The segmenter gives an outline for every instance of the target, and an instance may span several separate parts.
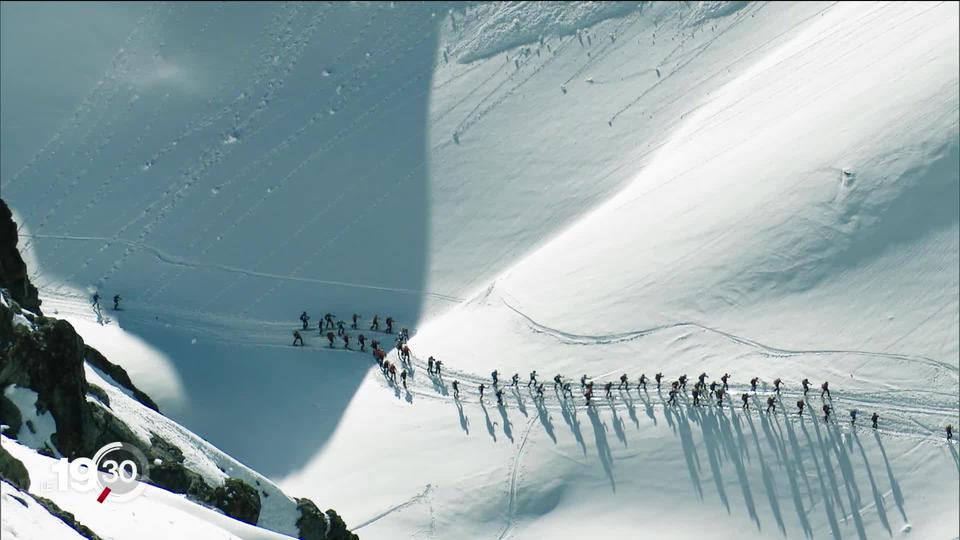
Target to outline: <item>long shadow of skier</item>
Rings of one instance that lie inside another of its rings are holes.
[[[556,445],[557,440],[552,422],[550,416],[549,411],[543,403],[537,400],[534,403],[537,409],[539,419],[544,428],[545,431],[554,443]]]
[[[957,450],[952,443],[948,442],[949,450],[956,464],[959,472],[960,470],[960,457]]]
[[[719,415],[720,439],[727,449],[727,454],[734,464],[742,494],[749,516],[757,524],[757,530],[761,531],[761,526],[744,464],[742,458],[746,445],[739,427],[739,421],[734,413],[732,413],[733,422],[736,426],[737,437],[734,437],[729,421],[724,414]]]
[[[874,437],[883,458],[890,483],[893,496],[904,522],[909,522],[905,511],[905,505],[903,495],[898,482],[895,477],[879,433],[875,431]]]
[[[504,433],[513,444],[514,440],[512,429],[512,425],[507,414],[505,405],[501,404],[497,406],[502,419],[502,428]]]
[[[463,430],[465,434],[469,435],[469,421],[467,417],[464,412],[462,404],[459,399],[460,398],[455,398],[454,400],[459,416],[460,425]]]
[[[807,445],[814,462],[814,467],[818,473],[817,478],[819,482],[821,495],[824,499],[823,504],[834,538],[838,539],[842,538],[834,508],[830,499],[831,495],[824,480],[819,458],[813,441],[806,426],[806,422],[801,422],[801,428],[807,441]],[[811,414],[810,420],[815,426],[817,421],[816,417]]]
[[[871,487],[874,500],[874,504],[882,524],[889,534],[892,535],[892,530],[888,519],[883,495],[878,488],[876,481],[872,472],[868,458],[864,448],[861,442],[857,431],[853,429],[852,437],[858,448],[866,470]]]
[[[699,476],[700,465],[695,445],[693,441],[691,432],[688,421],[684,418],[673,407],[668,405],[664,409],[664,415],[669,425],[672,426],[676,425],[675,431],[679,436],[684,453],[689,475],[699,498],[703,501],[703,492]],[[675,423],[673,416],[678,417]]]
[[[607,440],[606,429],[606,425],[603,423],[594,407],[591,406],[587,408],[587,414],[591,421],[593,427],[598,456],[610,483],[613,492],[617,492],[613,472],[613,460],[611,451]]]
[[[480,406],[483,411],[485,418],[486,427],[489,434],[495,443],[497,441],[495,427],[491,420],[488,412],[484,402],[481,399]]]
[[[575,407],[572,403],[568,403],[566,399],[560,402],[562,416],[573,434],[584,455],[586,455],[586,449]]]
[[[754,441],[758,459],[761,467],[762,476],[770,507],[781,533],[785,534],[785,526],[780,508],[773,475],[763,456],[763,452],[758,438],[756,429],[753,422],[752,415],[748,415],[748,422],[750,426]],[[764,421],[763,414],[761,414],[761,420]]]
[[[785,423],[788,439],[792,453],[792,459],[786,461],[787,467],[788,480],[790,484],[792,497],[797,514],[805,534],[808,538],[812,538],[813,534],[797,481],[797,477],[802,477],[806,485],[807,492],[811,498],[811,505],[813,504],[812,497],[812,492],[803,463],[802,454],[791,420],[787,419]],[[798,421],[803,422],[802,418]]]
[[[616,436],[623,443],[624,447],[628,446],[622,418],[617,413],[614,400],[610,399],[608,402],[612,417],[612,422]]]
[[[528,416],[525,404],[525,401],[519,391],[515,386],[511,393],[512,393],[517,404],[518,409],[523,416],[526,417]],[[540,408],[538,404],[538,409]]]

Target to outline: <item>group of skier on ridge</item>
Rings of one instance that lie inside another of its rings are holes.
[[[376,339],[370,343],[373,356],[384,376],[394,384],[400,383],[407,390],[407,381],[412,375],[411,352],[408,344],[409,331],[402,327],[394,343],[400,363],[400,367],[386,359],[387,354]],[[729,395],[730,373],[724,373],[718,381],[707,382],[707,373],[700,374],[691,389],[692,406],[700,406],[705,402],[715,401],[717,407],[722,408],[725,400]],[[521,383],[519,373],[514,373],[509,380],[509,384],[503,384],[498,369],[490,373],[491,386],[481,383],[476,387],[482,404],[487,388],[492,389],[498,405],[504,406],[504,390],[507,386],[516,390]],[[676,380],[670,381],[667,404],[677,407],[679,395],[687,396],[687,374],[682,374]],[[327,313],[318,325],[321,336],[324,329],[331,330],[335,328],[344,341],[344,348],[349,349],[349,339],[342,320],[334,322],[335,316]],[[558,373],[553,377],[554,391],[563,400],[574,398],[572,384]],[[579,380],[579,389],[588,407],[592,407],[594,395],[594,382],[585,373]],[[544,400],[545,383],[538,380],[538,372],[534,370],[529,373],[526,385],[529,391],[535,392],[534,399]],[[829,383],[825,381],[820,385],[824,421],[828,422],[833,412]],[[783,380],[777,377],[773,380],[774,394],[766,398],[766,413],[774,413],[783,388]],[[807,396],[813,386],[809,379],[805,378],[801,382],[804,397],[796,401],[797,415],[802,417],[807,404]],[[431,356],[427,360],[427,370],[431,377],[442,378],[442,361]],[[625,373],[620,376],[616,389],[629,393],[631,388],[629,376]],[[637,391],[647,391],[648,378],[642,373],[635,386]],[[613,399],[614,382],[610,381],[603,384],[605,399]],[[663,374],[659,372],[654,375],[653,381],[659,394],[664,382]],[[743,410],[750,411],[750,394],[745,392],[740,395]],[[460,380],[452,380],[453,399],[460,400]],[[750,380],[750,391],[756,395],[760,380],[758,376]],[[310,317],[304,311],[300,317],[304,330],[308,330]],[[875,412],[871,416],[871,425],[875,430],[879,427],[879,413]],[[854,409],[849,412],[850,424],[855,426],[859,410]],[[385,333],[392,334],[394,320],[387,316]],[[294,329],[294,345],[304,345],[299,331]],[[375,315],[370,326],[370,330],[379,330],[379,315]],[[361,351],[365,351],[366,337],[362,333],[358,337]],[[331,347],[334,347],[335,334],[329,330],[326,335]],[[953,425],[946,425],[947,440],[953,439]],[[357,329],[360,316],[353,314],[351,328]]]
[[[350,349],[351,337],[347,331],[344,321],[339,319],[331,313],[326,313],[318,324],[318,334],[326,337],[330,348],[334,348],[337,337],[342,340],[344,349]],[[309,329],[310,316],[304,310],[299,317],[303,328],[293,331],[293,346],[303,346],[304,342],[301,332]],[[362,333],[357,336],[357,341],[359,345],[359,351],[366,352],[367,337]],[[386,316],[384,331],[389,334],[393,333],[394,318]],[[354,313],[351,318],[350,328],[357,331],[362,316]],[[370,331],[380,331],[380,317],[377,313],[373,318],[370,325]],[[374,341],[370,344],[376,352],[379,342]]]

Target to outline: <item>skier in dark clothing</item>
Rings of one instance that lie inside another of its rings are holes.
[[[371,348],[375,351],[380,349],[380,344],[378,340],[374,340],[372,341],[371,342]]]
[[[585,389],[587,382],[588,377],[585,373],[581,378],[580,380],[581,390],[582,391]]]
[[[728,390],[728,380],[730,376],[727,372],[721,378],[723,388],[725,391]]]
[[[483,397],[485,388],[486,388],[484,384],[481,383],[478,388],[479,390],[480,401],[481,399],[482,401]]]
[[[628,379],[628,377],[626,373],[625,373],[621,375],[620,379],[620,383],[618,386],[618,390],[622,390],[625,386],[629,392]]]
[[[871,418],[872,423],[872,427],[875,429],[879,428],[878,427],[879,414],[875,412],[874,412]]]
[[[856,419],[858,412],[856,409],[852,409],[849,414],[851,421],[851,425],[855,425]]]
[[[717,388],[717,383],[716,381],[712,381],[710,385],[710,389],[711,393],[712,393],[716,392]]]
[[[612,382],[607,382],[605,385],[605,396],[608,400],[612,397],[611,392],[613,384]]]
[[[379,329],[379,315],[375,314],[372,320],[372,325],[371,323],[370,330],[373,331],[378,331]]]
[[[493,386],[496,387],[498,383],[498,372],[499,371],[495,370],[491,373],[491,377],[493,382]]]
[[[536,384],[537,382],[537,374],[536,369],[529,374],[528,388],[532,385]]]
[[[802,416],[805,405],[805,403],[802,399],[797,401],[798,412],[798,416]]]
[[[100,296],[98,292],[95,292],[92,297],[92,306],[95,310],[99,311],[100,309]]]
[[[776,412],[775,411],[776,403],[773,397],[772,396],[767,398],[767,408],[766,412],[769,413],[772,411]]]
[[[353,329],[357,329],[358,327],[358,321],[360,317],[359,315],[354,313],[352,316],[352,321],[351,328]]]
[[[830,397],[829,382],[827,381],[822,384],[821,389],[821,399],[825,394],[829,399]]]
[[[544,383],[540,383],[536,385],[537,397],[538,398],[542,401],[544,397]]]
[[[403,361],[408,363],[410,362],[411,354],[408,345],[404,344],[401,348],[400,356]]]
[[[661,388],[662,373],[659,372],[655,374],[655,379],[657,386],[657,388],[658,392]]]
[[[329,348],[334,348],[334,342],[335,336],[333,332],[327,332],[327,337],[329,344]]]
[[[756,392],[759,379],[758,377],[755,377],[750,380],[751,387],[751,391],[755,393]]]
[[[309,317],[306,311],[305,311],[300,315],[299,319],[302,323],[302,329],[307,331],[308,327],[308,322],[310,318]]]
[[[948,424],[945,429],[946,431],[946,437],[948,441],[952,440],[953,436],[953,426],[950,424]]]
[[[693,404],[695,406],[699,406],[700,404],[700,391],[697,386],[692,392]]]
[[[677,392],[677,390],[673,389],[671,389],[669,393],[668,403],[674,406],[678,405],[677,404],[676,398]]]
[[[303,346],[304,344],[301,334],[296,330],[294,330],[293,333],[294,338],[292,346],[297,346],[297,345],[299,341],[300,346]]]
[[[685,391],[686,388],[687,376],[688,375],[684,374],[679,377],[679,380],[680,388]]]
[[[774,380],[775,390],[778,395],[779,395],[781,390],[781,385],[782,381],[779,377]]]
[[[454,398],[457,399],[459,398],[459,381],[455,379],[452,383]]]
[[[408,374],[406,369],[402,369],[401,374],[402,386],[403,384],[404,389],[407,389],[407,376]]]
[[[742,408],[745,410],[749,410],[749,404],[748,402],[749,396],[747,393],[743,393],[741,397],[743,403]]]
[[[641,388],[641,386],[644,391],[646,391],[647,379],[645,376],[645,374],[641,374],[638,384],[637,390],[639,391]]]
[[[803,387],[804,394],[805,396],[808,392],[810,387],[810,383],[809,379],[805,378],[804,378],[801,383]]]
[[[497,389],[496,392],[496,396],[498,405],[501,406],[503,405],[503,397],[502,399],[503,394],[503,390],[501,389]]]
[[[830,406],[824,403],[823,407],[824,417],[824,421],[825,423],[829,421],[829,417],[831,410]]]
[[[698,377],[699,384],[702,388],[705,384],[705,380],[707,376],[706,372],[702,372]]]
[[[390,364],[389,368],[390,376],[393,382],[396,383],[396,378],[397,374],[396,367],[394,364]]]
[[[570,398],[573,398],[573,395],[571,387],[571,383],[568,382],[563,384],[563,395],[565,399],[568,394]]]
[[[511,377],[511,386],[516,387],[518,386],[519,380],[519,375],[520,374],[516,373]]]
[[[119,303],[121,299],[120,295],[119,294],[115,294],[113,298],[113,301],[114,305],[113,310],[119,310]]]
[[[333,317],[335,316],[329,313],[324,314],[324,320],[326,323],[326,328],[330,329],[334,328],[334,324]]]
[[[366,337],[362,334],[361,333],[358,337],[358,341],[360,346],[360,350],[361,352],[365,351],[365,349]]]
[[[345,333],[342,336],[342,338],[344,343],[344,347],[345,349],[349,349],[349,335]]]
[[[429,374],[433,374],[434,368],[434,358],[435,357],[432,356],[428,357],[428,372]]]
[[[393,323],[394,321],[392,317],[387,317],[385,320],[386,328],[385,332],[389,334],[393,334]]]
[[[562,379],[561,375],[558,374],[553,378],[554,382],[555,391],[562,388],[563,382],[562,384]]]
[[[345,333],[344,322],[342,321],[338,321],[336,326],[337,328],[337,335],[342,335]]]
[[[587,388],[587,389],[584,393],[585,402],[587,406],[590,406],[593,393],[593,392],[592,388]]]
[[[724,391],[722,389],[718,389],[715,391],[715,395],[717,399],[717,404],[718,408],[722,408],[723,404]]]
[[[435,364],[435,373],[437,377],[441,377],[441,371],[442,361],[436,359]]]

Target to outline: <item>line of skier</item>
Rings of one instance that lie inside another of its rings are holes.
[[[345,321],[330,313],[326,313],[317,324],[318,335],[326,337],[329,348],[336,348],[335,342],[339,339],[343,344],[343,349],[351,349],[351,336],[347,330]],[[311,317],[304,310],[299,317],[303,327],[298,330],[293,330],[293,346],[305,346],[301,331],[309,330]],[[388,316],[384,319],[385,327],[383,331],[388,334],[394,334],[394,319]],[[351,318],[350,329],[358,330],[363,316],[354,313]],[[368,338],[361,332],[356,338],[361,352],[365,352]],[[377,313],[373,318],[370,325],[370,331],[380,331],[380,317]],[[407,329],[403,328],[400,334],[408,335]]]

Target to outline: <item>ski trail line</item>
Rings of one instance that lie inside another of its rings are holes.
[[[511,467],[510,481],[507,514],[507,523],[504,529],[499,536],[497,540],[502,540],[506,538],[512,530],[514,526],[516,509],[517,487],[520,462],[533,426],[538,417],[536,416],[531,416],[527,423],[517,451],[514,457]]]
[[[353,527],[352,530],[356,531],[373,523],[397,511],[404,509],[417,503],[427,498],[433,488],[432,484],[427,484],[422,492],[401,503],[393,506]]]

